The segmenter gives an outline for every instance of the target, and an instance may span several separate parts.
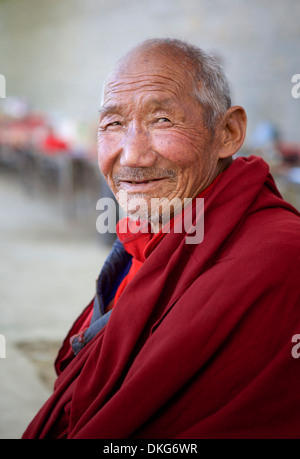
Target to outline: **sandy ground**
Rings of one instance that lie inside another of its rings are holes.
[[[56,196],[39,189],[32,193],[25,190],[18,175],[0,172],[0,203],[1,207],[0,228],[0,334],[5,337],[6,347],[6,358],[0,358],[0,439],[19,439],[27,425],[50,394],[55,377],[53,366],[53,361],[62,340],[65,336],[73,321],[94,295],[95,280],[110,248],[97,232],[95,222],[98,215],[83,214],[72,220],[65,216],[65,203]]]

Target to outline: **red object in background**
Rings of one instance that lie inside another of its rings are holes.
[[[297,163],[300,159],[300,145],[284,142],[279,142],[277,146],[278,149],[284,160],[291,163]]]
[[[67,151],[69,148],[68,143],[63,140],[57,137],[53,134],[51,133],[45,138],[41,146],[44,153],[51,154],[59,153],[63,151]]]

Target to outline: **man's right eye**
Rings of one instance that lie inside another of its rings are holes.
[[[110,127],[121,126],[121,122],[119,121],[115,121],[111,122],[106,125],[106,127]]]
[[[108,122],[103,121],[99,126],[99,131],[101,131],[110,130],[118,127],[123,125],[122,124],[121,121],[117,121],[118,120],[114,121]]]

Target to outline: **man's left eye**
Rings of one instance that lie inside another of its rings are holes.
[[[160,117],[162,118],[158,118],[157,121],[159,123],[170,122],[170,120],[169,119],[165,117]]]

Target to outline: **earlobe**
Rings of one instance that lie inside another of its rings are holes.
[[[244,109],[240,106],[231,106],[226,112],[222,119],[221,134],[221,138],[219,154],[219,158],[226,158],[231,156],[235,154],[241,147],[244,141],[246,133],[247,121],[247,117]]]

